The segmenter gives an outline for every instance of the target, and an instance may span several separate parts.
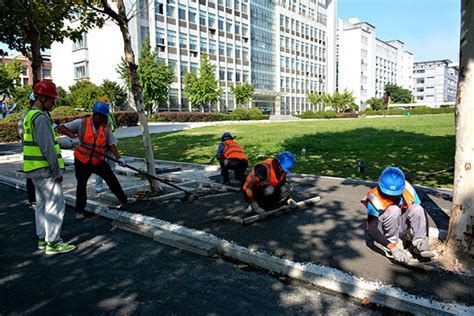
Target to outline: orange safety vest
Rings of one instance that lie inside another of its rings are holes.
[[[394,202],[384,197],[379,191],[377,186],[372,189],[365,195],[361,201],[367,208],[368,202],[371,202],[375,209],[380,212],[386,210],[389,206],[394,205]],[[411,184],[405,181],[405,188],[402,194],[403,200],[402,198],[403,203],[401,206],[402,209],[406,209],[412,205],[415,200],[415,191]]]
[[[234,158],[235,159],[239,159],[248,160],[247,156],[246,156],[241,147],[238,143],[232,140],[229,139],[222,142],[221,142],[224,146],[224,148],[222,154],[225,159],[230,159]]]
[[[256,186],[267,184],[269,184],[275,187],[280,185],[287,174],[283,172],[279,179],[277,176],[272,163],[273,159],[269,159],[261,163],[261,165],[265,167],[266,169],[267,178],[266,179],[262,181],[256,176],[255,171],[255,166],[252,171],[248,176],[244,185],[243,188],[245,190],[253,183],[257,182]]]
[[[82,119],[81,133],[78,135],[81,143],[91,148],[95,151],[99,153],[105,154],[108,148],[108,127],[105,128],[101,125],[96,136],[92,125],[92,117]],[[85,164],[92,162],[93,165],[97,165],[106,158],[80,145],[74,151],[74,156],[80,161]]]

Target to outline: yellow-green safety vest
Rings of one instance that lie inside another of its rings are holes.
[[[40,115],[46,115],[43,111],[36,109],[32,109],[26,114],[23,124],[24,128],[23,139],[23,149],[24,171],[26,173],[34,171],[43,168],[48,168],[50,167],[49,163],[41,151],[36,141],[35,134],[34,124],[34,120]],[[61,155],[60,147],[56,140],[56,134],[51,121],[51,127],[55,146],[55,150],[57,155],[59,166],[63,170],[65,167],[64,161]]]
[[[108,117],[109,125],[112,132],[113,133],[114,133],[117,127],[115,118],[114,117],[111,113],[110,113]]]

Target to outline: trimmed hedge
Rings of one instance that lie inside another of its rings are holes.
[[[191,112],[161,112],[153,114],[148,117],[148,121],[153,122],[204,122],[219,121],[252,120],[264,120],[269,118],[269,116],[261,114],[260,110],[256,109],[252,109],[248,110],[239,108],[239,109],[234,110],[234,112],[230,114],[220,113],[213,113]]]
[[[20,140],[19,137],[17,127],[18,120],[21,113],[17,113],[19,114],[11,115],[12,118],[8,119],[10,116],[0,122],[0,143],[15,142]],[[136,126],[138,123],[138,114],[135,112],[120,111],[118,112],[113,112],[113,114],[119,127],[124,126]],[[70,116],[52,116],[53,122],[59,125],[73,120],[79,118],[87,117],[91,115],[91,113],[83,112],[85,113],[77,113],[76,111],[76,115]]]
[[[315,112],[309,110],[300,115],[293,115],[302,119],[307,119],[324,118],[328,118],[326,119],[341,117],[341,114],[352,114],[350,113],[337,113],[334,111],[330,110],[326,111],[322,110]]]
[[[405,115],[409,113],[413,115],[437,114],[452,113],[454,113],[454,108],[435,108],[437,109],[426,107],[420,107],[412,109],[394,110],[378,110],[380,111],[366,110],[359,113],[362,115]]]

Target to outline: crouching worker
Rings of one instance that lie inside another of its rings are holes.
[[[243,187],[244,191],[244,200],[250,204],[247,211],[253,211],[257,213],[262,213],[269,210],[274,209],[286,204],[296,208],[296,203],[291,196],[291,187],[286,180],[286,175],[291,171],[296,161],[296,157],[290,152],[286,151],[279,154],[276,158],[267,160],[254,166],[250,174],[249,174]]]
[[[219,144],[216,156],[220,163],[221,169],[221,174],[223,177],[223,184],[230,184],[229,175],[229,170],[234,170],[235,179],[240,181],[242,185],[245,181],[245,172],[248,166],[248,161],[247,157],[238,143],[234,141],[232,136],[229,132],[225,132],[221,138],[221,143]]]
[[[389,167],[384,170],[380,176],[378,181],[378,185],[368,192],[361,201],[367,208],[368,212],[367,225],[366,225],[368,237],[374,240],[389,250],[394,260],[404,263],[408,263],[410,259],[410,254],[401,244],[397,246],[400,237],[411,242],[409,249],[415,253],[424,257],[432,257],[433,253],[430,250],[429,238],[427,237],[428,229],[427,217],[417,194],[412,185],[405,180],[405,175],[399,168],[393,167]]]
[[[80,143],[74,150],[75,177],[77,181],[76,196],[76,219],[83,219],[87,200],[87,182],[91,175],[95,174],[104,179],[112,192],[122,204],[127,203],[127,198],[117,178],[103,156],[109,150],[112,152],[116,159],[120,161],[120,165],[125,165],[124,161],[121,157],[115,145],[117,140],[108,125],[109,107],[105,102],[98,102],[93,105],[93,112],[92,117],[77,119],[69,123],[61,124],[58,128],[61,132],[72,138],[77,138]],[[87,148],[93,149],[93,151]]]

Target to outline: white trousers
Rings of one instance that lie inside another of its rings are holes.
[[[60,236],[65,210],[64,194],[63,189],[62,182],[58,182],[52,178],[48,178],[44,179],[32,179],[33,182],[36,189],[36,209],[35,214],[36,228],[36,232],[39,239],[43,239],[50,244],[52,244],[60,240]]]

